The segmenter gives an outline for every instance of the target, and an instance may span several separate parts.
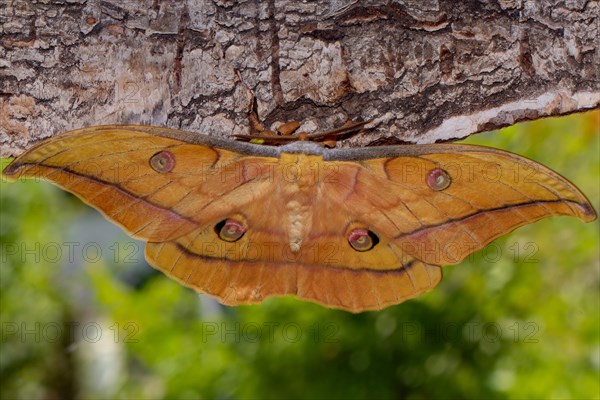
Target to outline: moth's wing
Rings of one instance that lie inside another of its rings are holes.
[[[2,173],[11,180],[22,178],[42,178],[53,182],[76,195],[88,204],[102,212],[106,217],[119,225],[128,233],[137,238],[153,241],[168,241],[193,231],[220,217],[222,207],[232,202],[243,204],[253,201],[264,194],[260,189],[268,186],[269,182],[251,182],[246,173],[253,172],[255,167],[267,165],[274,160],[267,157],[243,157],[235,152],[187,142],[193,134],[176,130],[137,126],[101,126],[81,129],[65,133],[40,144],[14,160]],[[161,173],[152,168],[150,158],[161,151],[169,151],[174,156],[175,164],[172,171]],[[254,188],[247,189],[250,182]]]
[[[566,179],[540,164],[508,152],[474,146],[448,145],[436,151],[434,146],[424,153],[384,160],[378,159],[367,161],[363,164],[383,178],[382,182],[387,182],[386,195],[370,202],[371,209],[379,217],[377,223],[381,232],[406,254],[430,264],[439,265],[458,263],[473,252],[482,248],[495,239],[519,227],[548,216],[559,215],[573,216],[587,222],[595,219],[596,215],[590,203],[580,191]],[[439,191],[432,190],[427,184],[427,175],[435,168],[441,168],[451,176],[451,186]],[[365,176],[357,186],[356,201],[374,189],[375,181],[372,176]]]
[[[551,215],[575,216],[585,221],[595,220],[596,215],[588,200],[573,184],[549,169],[528,159],[507,152],[474,146],[443,145],[439,146],[416,146],[407,150],[401,156],[360,160],[353,162],[337,162],[335,174],[330,176],[329,190],[324,191],[329,197],[318,210],[314,232],[321,232],[332,225],[340,225],[349,219],[366,227],[380,237],[381,243],[360,263],[367,266],[371,260],[381,265],[377,251],[390,250],[407,260],[415,259],[431,265],[441,265],[457,263],[497,238],[521,226]],[[437,191],[428,186],[428,174],[435,169],[442,169],[451,177],[451,183],[446,189]],[[337,215],[344,219],[332,221]]]

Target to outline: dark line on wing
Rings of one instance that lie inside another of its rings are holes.
[[[170,186],[173,182],[174,181],[169,181],[164,185],[159,187],[155,190],[143,196],[137,196],[135,200],[135,201],[130,204],[126,205],[124,205],[113,214],[111,215],[115,216],[119,215],[128,210],[132,207],[139,203],[143,201],[149,202],[150,203],[147,199],[147,198],[155,195],[159,192]]]
[[[114,188],[118,191],[136,201],[142,197],[137,196],[130,192],[124,189],[118,185],[112,182],[106,181],[87,175],[78,173],[70,170],[66,168],[58,168],[42,164],[41,166],[65,173],[79,178],[88,179],[93,182],[100,184],[108,185]],[[195,221],[177,213],[171,209],[160,206],[148,200],[144,200],[145,203],[155,208],[166,211],[173,214],[178,217],[187,221],[195,225],[199,224]],[[39,165],[35,163],[25,163],[19,165],[23,166],[28,165],[35,166]],[[65,189],[71,192],[66,186]],[[72,191],[73,194],[77,192]]]
[[[400,264],[401,265],[397,268],[386,270],[377,270],[366,268],[355,268],[330,266],[330,264],[321,265],[311,264],[300,264],[303,266],[314,268],[325,268],[331,270],[338,270],[344,272],[348,272],[348,271],[360,273],[361,272],[365,272],[381,274],[394,273],[400,273],[412,268],[414,264],[417,260],[413,259],[408,264],[404,265]],[[294,264],[294,261],[281,262],[258,260],[240,260],[236,261],[227,259],[222,257],[218,257],[208,256],[196,253],[190,250],[180,243],[174,241],[175,246],[182,252],[194,258],[199,258],[203,261],[210,262],[220,262],[224,261],[233,262],[242,262],[246,264],[271,264],[275,266],[283,263]]]
[[[197,225],[197,222],[174,211],[170,208],[166,208],[158,205],[148,200],[147,197],[151,196],[161,190],[170,185],[170,183],[161,187],[155,191],[144,196],[137,196],[123,188],[116,183],[107,181],[73,171],[65,167],[57,167],[41,164],[42,167],[48,168],[54,171],[53,173],[63,172],[83,179],[87,179],[100,184],[105,184],[134,199],[137,204],[142,201],[156,208],[167,211],[174,214],[187,221]],[[244,181],[227,192],[221,194],[219,197],[227,195],[246,184],[254,181],[254,179]],[[203,206],[199,211],[203,210],[218,199],[213,199]],[[37,166],[37,163],[24,163],[19,165],[19,167],[30,166]],[[183,197],[179,199],[178,204],[194,192],[195,191],[190,191]],[[129,207],[123,207],[115,215],[119,214]],[[126,182],[133,180],[133,178],[126,181]]]
[[[508,209],[525,207],[531,205],[540,204],[541,206],[544,202],[546,204],[551,203],[555,204],[564,203],[573,203],[582,206],[581,204],[570,200],[538,200],[534,201],[509,205],[504,205],[496,208],[480,210],[472,214],[467,215],[463,217],[450,219],[441,222],[437,224],[428,225],[418,229],[394,237],[394,239],[397,239],[412,235],[421,231],[442,226],[450,223],[463,221],[468,219],[473,218],[485,213],[506,210]],[[556,215],[563,215],[561,214],[550,214],[547,216]]]

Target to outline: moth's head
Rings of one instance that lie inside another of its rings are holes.
[[[317,143],[309,141],[295,141],[280,147],[280,151],[285,153],[298,154],[298,153],[312,155],[323,155],[327,151],[324,147]]]

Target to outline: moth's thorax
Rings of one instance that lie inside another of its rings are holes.
[[[312,209],[317,193],[319,186],[319,171],[321,171],[323,166],[323,160],[321,155],[310,155],[299,153],[294,154],[286,153],[282,153],[280,157],[281,173],[280,178],[282,181],[280,186],[284,192],[284,197],[287,201],[286,206],[286,215],[289,246],[292,252],[296,253],[300,251],[302,243],[311,228],[313,215]]]

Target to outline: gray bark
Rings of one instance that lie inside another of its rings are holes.
[[[304,131],[323,130],[339,126],[347,120],[373,119],[375,128],[344,143],[349,146],[403,142],[428,143],[459,138],[526,120],[596,108],[600,106],[598,18],[600,11],[598,0],[523,0],[455,1],[427,0],[298,2],[291,0],[271,0],[266,2],[123,0],[0,0],[0,143],[2,156],[17,155],[38,140],[71,129],[100,124],[129,123],[164,126],[222,136],[249,132],[249,114],[254,110],[268,128],[288,120],[302,121]]]

